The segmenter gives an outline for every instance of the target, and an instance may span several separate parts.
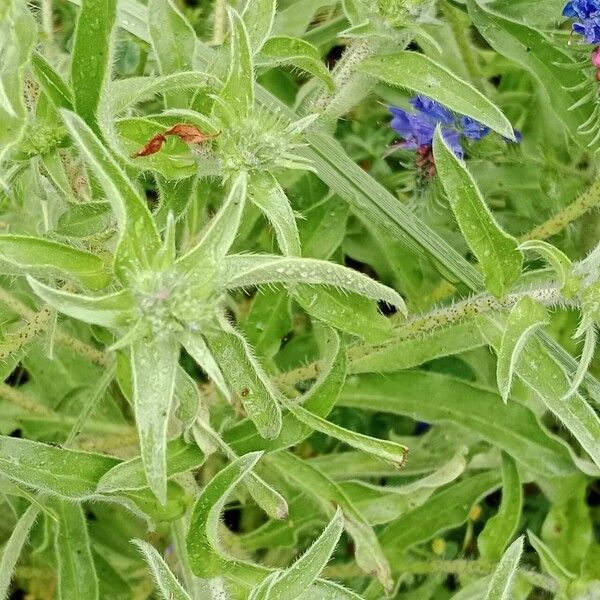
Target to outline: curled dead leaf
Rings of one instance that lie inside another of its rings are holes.
[[[132,155],[133,158],[147,156],[157,153],[166,141],[166,136],[176,136],[182,141],[189,144],[200,144],[216,137],[221,133],[211,134],[202,131],[197,127],[193,125],[183,123],[179,123],[166,130],[162,133],[157,134],[148,141],[148,143]]]

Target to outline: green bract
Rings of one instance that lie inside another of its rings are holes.
[[[0,599],[337,600],[593,599],[599,595],[597,482],[600,471],[600,384],[595,354],[600,312],[600,248],[598,233],[599,54],[572,25],[593,3],[432,0],[70,0],[0,1],[0,294]]]

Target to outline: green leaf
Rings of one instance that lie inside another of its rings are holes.
[[[70,499],[84,499],[94,495],[98,481],[106,472],[116,465],[119,461],[111,457],[60,448],[28,440],[4,436],[0,436],[0,472],[3,476],[24,486],[37,491]]]
[[[194,70],[193,60],[196,43],[196,35],[192,27],[174,3],[170,0],[150,0],[148,7],[148,26],[152,42],[153,49],[159,65],[162,75]],[[165,94],[165,102],[167,106],[186,108],[190,104],[187,94],[180,92]]]
[[[416,544],[429,540],[443,531],[457,527],[467,521],[470,510],[476,502],[496,488],[499,482],[497,473],[492,471],[486,471],[462,480],[460,482],[442,489],[437,492],[422,505],[406,512],[402,516],[385,527],[379,535],[380,542],[392,567],[400,565],[406,550]]]
[[[228,195],[219,211],[210,222],[206,230],[196,245],[176,262],[177,268],[193,280],[195,269],[205,270],[207,264],[220,264],[226,256],[234,241],[237,233],[244,209],[247,191],[247,175],[242,171],[234,180]]]
[[[530,410],[516,402],[504,405],[497,394],[480,386],[447,376],[430,372],[403,372],[393,374],[356,376],[349,378],[337,404],[366,410],[387,412],[409,416],[416,420],[432,423],[441,422],[451,422],[477,434],[494,446],[502,449],[520,463],[535,472],[551,477],[573,474],[576,470],[567,448],[544,430]]]
[[[102,476],[98,483],[97,491],[101,493],[114,493],[125,490],[134,490],[148,487],[141,457],[137,457],[118,464]],[[195,469],[201,466],[205,460],[204,453],[194,444],[186,444],[181,437],[168,442],[166,451],[167,475],[169,477]]]
[[[405,446],[392,441],[376,438],[348,430],[334,423],[328,421],[316,415],[302,407],[284,398],[283,402],[286,407],[297,419],[313,429],[341,441],[355,449],[365,452],[395,465],[400,469],[404,463],[408,450]]]
[[[131,351],[133,394],[137,428],[139,433],[141,455],[148,485],[162,504],[167,504],[167,428],[170,415],[174,392],[176,369],[178,362],[179,344],[169,339],[155,338],[151,340],[141,339],[132,344]]]
[[[354,293],[337,290],[333,288],[298,285],[294,291],[293,297],[307,313],[324,323],[373,343],[382,342],[390,338],[391,332],[391,322],[379,312],[377,305],[374,301]]]
[[[30,60],[36,39],[36,32],[37,26],[33,16],[24,2],[3,2],[2,12],[0,14],[0,52],[3,58],[0,68],[0,159],[3,159],[20,140],[27,122],[27,110],[23,91],[25,70]],[[0,183],[4,183],[4,174],[0,178]]]
[[[293,565],[286,569],[270,588],[268,593],[264,596],[265,600],[295,600],[314,582],[329,560],[339,540],[343,529],[344,519],[342,511],[338,508],[330,522],[319,537]]]
[[[479,32],[498,53],[510,59],[533,75],[543,87],[556,118],[566,126],[570,134],[584,146],[591,145],[597,148],[596,129],[587,132],[583,131],[590,122],[590,118],[596,121],[593,99],[575,108],[576,103],[590,91],[594,90],[594,82],[585,69],[581,68],[567,51],[561,49],[559,45],[551,42],[542,32],[528,26],[524,23],[514,21],[495,12],[481,2],[473,0],[467,0],[467,5],[472,22]]]
[[[125,290],[104,296],[85,296],[54,289],[28,276],[27,281],[35,293],[45,302],[61,313],[82,321],[107,327],[118,327],[128,324],[131,318],[132,301],[129,293]]]
[[[243,332],[259,358],[268,361],[273,358],[280,348],[283,337],[292,330],[292,322],[289,296],[286,290],[280,287],[260,289],[255,295],[249,312],[243,324]]]
[[[558,580],[562,586],[567,587],[572,580],[576,579],[576,574],[572,573],[563,565],[559,561],[545,543],[532,532],[528,529],[527,533],[530,543],[539,555],[541,563],[545,571]]]
[[[274,229],[278,244],[283,254],[294,256],[300,256],[300,241],[294,213],[285,193],[273,175],[267,172],[259,172],[252,175],[249,181],[248,192],[252,201],[263,213]]]
[[[279,393],[270,381],[255,357],[245,338],[233,327],[222,319],[222,331],[207,333],[206,338],[210,350],[222,371],[229,388],[240,400],[247,414],[263,437],[269,439],[276,437],[281,431],[282,420],[281,413],[278,403]]]
[[[516,365],[524,348],[537,329],[549,323],[545,308],[525,295],[518,301],[509,314],[498,354],[497,367],[497,377],[498,387],[505,404],[509,397]]]
[[[90,289],[99,289],[104,287],[109,283],[111,278],[102,260],[92,253],[57,242],[40,238],[17,235],[0,235],[0,270],[10,274],[17,274],[42,275],[75,279]]]
[[[105,87],[106,81],[110,79],[110,69],[112,65],[111,46],[111,36],[116,17],[117,0],[82,0],[75,33],[71,66],[71,82],[73,89],[74,108],[78,114],[97,135],[102,135],[97,120],[97,114],[101,96]]]
[[[151,544],[139,539],[135,539],[131,542],[137,546],[151,570],[153,578],[164,600],[191,600],[191,598],[181,585],[159,553]]]
[[[487,521],[477,540],[478,547],[481,557],[485,560],[496,561],[500,559],[505,549],[516,532],[520,522],[523,499],[522,486],[517,467],[512,458],[504,452],[502,458],[502,494],[501,503],[497,513]]]
[[[554,246],[542,240],[528,240],[520,244],[518,248],[522,251],[533,251],[538,253],[554,270],[558,277],[561,288],[564,288],[571,276],[572,266],[572,262],[564,253]]]
[[[464,165],[447,145],[438,126],[434,138],[433,146],[436,168],[454,214],[463,235],[481,265],[484,275],[486,287],[497,297],[502,297],[513,282],[520,276],[523,259],[521,253],[517,251],[517,241],[500,228],[482,197],[473,178]]]
[[[54,549],[58,564],[58,592],[57,596],[59,600],[71,600],[75,598],[82,598],[93,600],[99,598],[98,580],[91,551],[85,516],[81,505],[69,503],[63,500],[55,499],[51,505],[59,518],[59,522],[55,529],[55,542]]]
[[[335,330],[330,330],[325,343],[324,357],[320,365],[317,380],[309,390],[301,397],[300,401],[305,409],[318,416],[325,418],[333,408],[345,380],[346,366],[345,348]],[[298,444],[312,433],[313,429],[302,421],[298,420],[292,413],[288,412],[283,416],[283,425],[280,433],[274,440],[264,440],[257,432],[252,422],[248,420],[243,421],[226,430],[223,435],[225,440],[230,443],[237,453],[244,454],[251,451],[262,450],[274,451]]]
[[[235,488],[248,474],[262,456],[261,451],[245,455],[232,462],[213,477],[202,491],[195,504],[187,537],[186,543],[191,567],[195,574],[200,577],[209,578],[221,575],[228,559],[220,548],[218,540],[218,530],[220,514],[227,501],[228,497]]]
[[[242,17],[248,36],[253,53],[257,53],[261,48],[271,32],[276,13],[277,4],[275,0],[245,0]]]
[[[359,567],[369,574],[374,574],[388,591],[392,588],[391,570],[387,560],[384,555],[374,530],[356,506],[352,502],[341,487],[326,476],[316,467],[302,460],[290,452],[279,452],[268,456],[266,460],[277,468],[282,476],[291,481],[300,491],[309,493],[317,499],[326,513],[331,513],[331,505],[341,508],[344,515],[344,527],[355,543],[355,558]]]
[[[257,60],[259,66],[273,67],[283,65],[290,65],[298,68],[320,79],[332,91],[336,88],[332,76],[322,60],[319,50],[307,41],[297,38],[285,36],[277,36],[267,40],[262,47]]]
[[[39,515],[40,509],[34,505],[30,505],[18,520],[4,546],[0,560],[0,598],[3,600],[9,595],[11,581],[15,567],[18,561],[23,548],[26,543],[31,529]]]
[[[504,137],[515,140],[513,127],[501,111],[475,88],[423,54],[412,52],[400,52],[402,53],[374,57],[366,60],[360,65],[359,69],[392,85],[406,88],[434,99],[459,114],[466,115],[486,125]]]
[[[230,62],[228,76],[219,94],[219,98],[232,110],[238,119],[242,119],[248,115],[254,104],[254,79],[252,55],[249,38],[243,21],[237,12],[233,8],[228,8],[228,14],[231,34],[229,39],[230,53]],[[226,122],[228,121],[225,111],[221,110],[216,113]]]
[[[44,57],[38,52],[33,52],[31,59],[31,65],[34,75],[41,87],[56,109],[63,108],[73,111],[73,92],[61,76]]]
[[[573,435],[593,460],[596,465],[600,467],[600,449],[597,442],[600,437],[600,419],[593,409],[580,395],[576,394],[567,401],[561,400],[569,387],[569,382],[564,371],[548,353],[538,340],[534,338],[522,352],[522,358],[516,366],[516,372],[524,383],[538,395],[545,405]],[[497,317],[488,317],[481,320],[480,326],[489,344],[498,352],[504,327],[501,320]]]
[[[160,237],[145,201],[131,181],[88,126],[76,114],[63,110],[61,114],[69,132],[91,169],[102,185],[117,219],[120,236],[118,248],[115,257],[115,269],[121,279],[125,279],[134,271],[148,268],[160,245]]]
[[[485,597],[485,600],[511,600],[513,597],[513,588],[518,566],[523,550],[524,535],[511,544],[504,554],[491,577]]]
[[[327,285],[343,289],[376,300],[382,300],[398,308],[403,312],[406,310],[402,297],[392,289],[377,282],[358,272],[334,263],[320,260],[270,255],[229,255],[226,260],[226,273],[227,287],[231,289],[241,287],[280,283],[300,283],[316,285]]]

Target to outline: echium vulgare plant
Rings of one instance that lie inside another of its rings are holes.
[[[0,372],[0,469],[1,499],[0,599],[331,600],[600,599],[600,382],[595,353],[600,312],[600,174],[600,3],[593,0],[519,2],[472,0],[146,0],[0,0]],[[434,196],[436,210],[421,209]]]

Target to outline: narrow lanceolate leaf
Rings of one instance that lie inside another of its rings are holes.
[[[522,255],[517,249],[517,241],[499,227],[487,205],[481,195],[473,178],[464,165],[447,145],[438,126],[435,134],[433,146],[436,168],[457,222],[465,239],[480,263],[483,271],[486,287],[497,297],[503,296],[509,287],[520,275],[523,261]]]
[[[63,110],[61,114],[70,134],[92,171],[103,187],[117,219],[120,235],[119,245],[115,257],[115,266],[118,274],[122,279],[127,277],[131,271],[147,268],[160,246],[160,237],[145,201],[135,186],[112,157],[91,129],[74,113]]]
[[[229,7],[228,12],[231,34],[229,39],[230,53],[230,64],[227,78],[219,94],[220,99],[233,111],[237,118],[243,118],[248,115],[254,103],[254,79],[252,53],[248,36],[244,23],[238,13]],[[221,117],[227,118],[224,112]]]
[[[56,108],[65,108],[69,110],[73,110],[73,92],[61,76],[43,56],[43,55],[35,51],[32,56],[31,65],[35,77],[48,98]]]
[[[594,355],[596,347],[597,332],[595,323],[592,325],[588,326],[585,332],[584,344],[576,372],[573,375],[569,388],[562,397],[562,400],[567,400],[575,394],[579,388],[585,377]]]
[[[307,41],[297,38],[285,36],[279,36],[268,39],[263,45],[257,60],[258,65],[265,66],[292,65],[316,77],[325,83],[331,92],[335,87],[332,76],[323,62],[318,49]]]
[[[524,536],[521,536],[507,549],[491,577],[485,597],[485,600],[510,600],[513,596],[513,587],[518,566],[523,550]]]
[[[498,561],[515,533],[520,522],[523,498],[521,482],[516,464],[507,454],[503,453],[502,458],[502,492],[501,503],[497,513],[487,521],[477,540],[478,547],[482,560]]]
[[[276,0],[246,0],[242,13],[242,17],[248,36],[251,48],[254,53],[258,52],[269,35],[273,26],[277,5]]]
[[[239,399],[248,415],[261,435],[268,439],[276,437],[281,430],[282,420],[278,399],[280,395],[271,382],[254,356],[252,351],[244,337],[233,327],[226,320],[222,319],[222,330],[218,332],[210,332],[206,337],[210,351],[215,358],[224,376],[229,388]]]
[[[234,489],[248,474],[262,456],[261,451],[244,455],[231,463],[212,478],[202,491],[195,504],[186,542],[191,567],[195,574],[204,578],[209,578],[221,575],[228,559],[221,550],[218,538],[218,530],[220,519],[220,514],[230,494]]]
[[[317,379],[309,391],[304,394],[300,400],[303,407],[312,413],[323,418],[327,417],[335,404],[345,380],[346,368],[346,357],[345,348],[335,330],[330,329],[326,342],[326,348],[321,362]],[[273,451],[298,444],[313,432],[312,427],[297,419],[292,413],[288,412],[284,415],[282,429],[278,437],[272,440],[265,440],[257,432],[251,420],[242,421],[224,432],[223,437],[240,455],[251,451],[262,450]]]
[[[141,457],[137,457],[119,464],[106,473],[100,480],[98,484],[98,491],[102,493],[118,492],[124,490],[132,490],[145,488],[147,484]],[[185,443],[182,438],[176,438],[167,444],[167,476],[171,476],[197,468],[204,462],[204,455],[197,445]]]
[[[396,520],[386,526],[380,534],[379,538],[388,559],[393,567],[402,561],[406,550],[413,545],[429,540],[445,530],[457,527],[467,520],[471,507],[480,499],[498,486],[499,480],[497,472],[487,471],[470,477],[437,492],[422,505],[406,512]]]
[[[148,25],[154,51],[162,74],[170,74],[185,71],[194,71],[193,61],[196,43],[196,36],[194,30],[181,12],[171,0],[151,0],[148,5]],[[189,102],[185,92],[177,92],[165,95],[166,106],[185,108]]]
[[[213,218],[195,246],[176,262],[179,271],[193,279],[195,269],[202,269],[205,264],[220,264],[233,244],[238,230],[245,203],[247,191],[247,175],[242,171],[234,181],[221,209]]]
[[[5,600],[8,595],[13,572],[28,538],[31,529],[41,509],[34,505],[30,505],[20,518],[14,527],[10,536],[4,546],[0,560],[0,599]]]
[[[124,290],[113,294],[102,296],[85,296],[62,291],[50,287],[28,276],[27,281],[35,293],[45,302],[61,313],[82,321],[107,327],[117,327],[125,325],[130,321],[131,315],[132,301],[128,292]]]
[[[181,585],[161,556],[159,552],[150,544],[140,539],[135,539],[131,542],[136,545],[142,554],[150,569],[154,580],[163,600],[191,600],[191,598]]]
[[[111,58],[111,34],[115,22],[117,0],[82,0],[80,13],[77,21],[71,66],[71,81],[73,88],[75,110],[88,125],[99,135],[101,134],[97,121],[97,111],[106,80],[110,78]]]
[[[85,516],[81,505],[69,503],[63,500],[56,500],[51,504],[58,517],[59,521],[56,526],[54,551],[58,564],[58,600],[70,600],[77,598],[94,600],[99,598],[99,592],[97,575],[91,551]]]
[[[519,250],[537,252],[555,271],[562,289],[566,285],[571,275],[572,266],[572,262],[564,253],[554,246],[542,240],[529,240],[519,244]]]
[[[16,235],[0,235],[0,270],[10,274],[23,274],[58,277],[77,280],[90,289],[99,289],[106,286],[110,281],[110,276],[102,260],[92,253],[57,242],[35,237]]]
[[[295,600],[314,582],[329,560],[338,542],[343,530],[344,520],[342,511],[338,508],[330,522],[319,537],[299,559],[283,573],[271,587],[265,598],[269,600]]]
[[[229,402],[231,399],[231,391],[226,383],[222,372],[220,368],[208,347],[204,339],[199,332],[192,332],[189,331],[180,333],[179,339],[184,348],[202,369],[204,370],[211,380]]]
[[[595,104],[593,99],[572,109],[589,91],[593,91],[594,82],[585,69],[581,68],[566,47],[554,43],[542,32],[519,21],[515,21],[490,9],[492,5],[478,0],[467,0],[466,4],[473,24],[490,45],[500,54],[510,59],[533,75],[538,81],[547,93],[550,105],[556,116],[567,128],[570,134],[586,148],[591,143],[594,148],[598,148],[598,139],[595,140],[597,129],[591,128],[587,132],[583,131],[592,121],[598,121],[593,115]]]
[[[282,400],[286,407],[297,419],[313,429],[343,442],[358,450],[362,451],[387,461],[400,468],[404,463],[408,449],[403,445],[387,440],[374,438],[366,435],[351,431],[318,416],[286,399]]]
[[[381,375],[375,374],[356,376],[349,379],[338,400],[338,404],[366,410],[387,412],[409,416],[415,420],[432,423],[441,422],[451,422],[480,436],[493,445],[502,449],[527,468],[547,476],[571,475],[577,472],[567,448],[542,428],[533,412],[516,402],[503,405],[499,396],[488,389],[451,377],[431,372],[417,372],[413,371]]]
[[[252,201],[263,213],[273,227],[279,247],[284,254],[294,256],[300,256],[300,241],[294,213],[285,193],[273,175],[265,171],[253,174],[249,182],[249,195]]]
[[[230,255],[226,261],[226,271],[227,285],[229,289],[276,283],[302,283],[316,285],[327,285],[350,291],[375,300],[382,300],[396,307],[405,313],[406,309],[403,299],[396,291],[373,280],[361,273],[334,263],[320,260],[270,255]]]
[[[173,397],[179,350],[179,344],[173,340],[156,338],[152,340],[141,339],[132,344],[131,353],[133,388],[133,397],[140,442],[141,455],[148,484],[151,489],[162,504],[166,504],[167,498],[167,428]]]
[[[391,334],[391,322],[381,314],[375,301],[355,293],[339,290],[329,287],[320,287],[304,285],[297,285],[292,296],[309,315],[337,329],[360,337],[366,341],[373,343],[382,342],[390,338]]]
[[[359,66],[361,70],[382,80],[389,84],[401,87],[428,96],[460,114],[464,114],[486,125],[503,136],[514,140],[514,132],[510,123],[501,111],[481,93],[468,83],[458,77],[425,55],[414,52],[404,52],[400,53],[375,57],[366,60]]]
[[[365,517],[350,499],[341,486],[332,480],[316,467],[301,459],[290,452],[279,452],[268,456],[269,463],[275,465],[282,475],[292,483],[299,491],[313,496],[322,506],[326,514],[330,514],[332,505],[340,508],[344,515],[344,527],[353,540],[355,547],[355,559],[359,567],[367,573],[375,576],[388,592],[391,588],[393,583],[390,565],[384,555],[375,532]]]
[[[88,498],[94,494],[98,482],[103,475],[117,464],[119,460],[103,455],[69,450],[32,441],[5,436],[0,436],[0,475],[33,490],[70,499],[79,499]]]
[[[548,323],[548,316],[544,307],[538,304],[526,295],[517,302],[511,311],[507,320],[498,354],[497,367],[497,381],[502,400],[506,403],[510,394],[516,365],[525,346],[537,329]]]
[[[596,465],[600,467],[600,448],[598,444],[600,437],[600,419],[593,409],[578,393],[566,401],[561,400],[569,388],[569,381],[564,371],[548,353],[538,340],[534,338],[522,352],[522,358],[516,366],[516,371],[522,381],[539,396],[546,406],[573,435],[592,459]],[[504,325],[500,317],[484,317],[480,325],[489,344],[495,349],[499,348]]]
[[[547,545],[532,532],[528,530],[527,533],[530,543],[539,555],[541,563],[545,571],[558,580],[561,585],[565,587],[577,577],[576,574],[568,570],[555,556]]]
[[[24,74],[36,41],[36,21],[24,2],[4,2],[0,14],[0,53],[2,57],[2,63],[0,67],[0,160],[19,142],[26,124],[27,112],[23,90]],[[0,177],[1,183],[4,177]]]

